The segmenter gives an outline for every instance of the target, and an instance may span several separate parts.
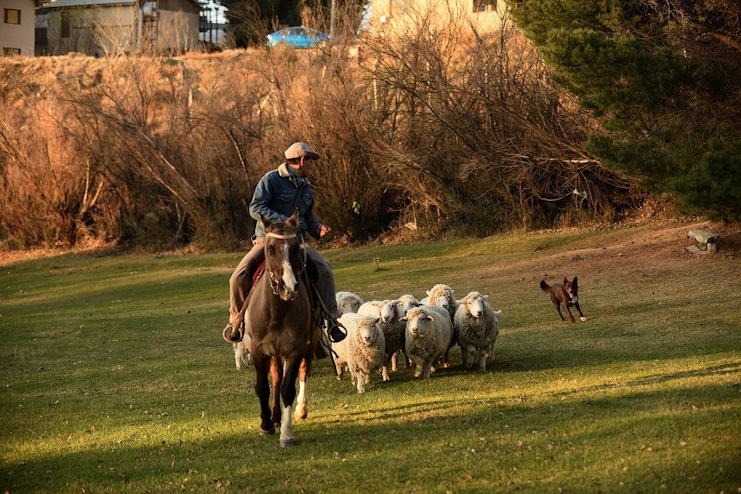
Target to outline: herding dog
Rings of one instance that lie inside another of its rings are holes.
[[[540,288],[545,292],[549,293],[552,302],[562,320],[566,321],[561,312],[561,304],[563,304],[564,308],[568,315],[571,322],[574,323],[575,319],[571,312],[569,307],[575,307],[579,314],[581,320],[586,321],[587,319],[582,312],[578,300],[578,292],[577,277],[575,276],[571,282],[565,276],[562,284],[554,284],[551,288],[544,280],[540,282]]]

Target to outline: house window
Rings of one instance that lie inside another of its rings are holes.
[[[498,0],[473,0],[473,12],[496,12],[497,8]]]
[[[21,55],[21,49],[19,48],[13,48],[3,47],[3,55],[6,56]]]
[[[70,38],[70,17],[69,12],[63,11],[61,14],[61,38]]]
[[[7,24],[21,24],[21,11],[14,9],[4,9],[3,16],[3,22]]]

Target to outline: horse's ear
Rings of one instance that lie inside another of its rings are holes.
[[[299,210],[300,209],[296,208],[293,213],[286,221],[286,225],[297,230],[298,230],[300,225],[299,214]]]
[[[272,226],[271,221],[266,217],[261,216],[263,215],[259,215],[258,221],[262,223],[265,229],[265,231],[268,231]]]

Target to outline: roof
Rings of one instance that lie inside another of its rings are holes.
[[[132,5],[137,3],[137,0],[57,0],[44,4],[43,9],[49,9],[70,7],[89,6],[116,5]],[[197,0],[185,0],[191,3],[200,7]]]
[[[135,4],[137,0],[56,0],[44,5],[44,8],[50,9],[55,8],[73,7],[80,6],[110,5],[126,5]]]

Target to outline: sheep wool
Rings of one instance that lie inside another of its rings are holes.
[[[336,299],[339,311],[341,315],[350,312],[357,313],[359,308],[364,302],[362,298],[353,292],[345,291],[336,292]]]
[[[438,357],[443,356],[449,347],[453,336],[453,329],[451,320],[445,308],[434,306],[423,306],[409,310],[406,316],[405,341],[405,353],[415,366],[414,377],[430,378],[432,370],[432,364]]]
[[[423,299],[422,304],[440,307],[446,310],[452,323],[458,307],[458,302],[454,296],[454,291],[450,286],[443,284],[437,284],[427,291],[427,296]],[[449,350],[458,343],[458,335],[455,326],[453,326],[453,336],[449,346],[442,358],[443,367],[450,367]]]
[[[499,330],[498,325],[501,310],[495,311],[487,301],[488,296],[474,291],[459,301],[459,305],[454,318],[454,324],[458,337],[464,368],[471,369],[475,363],[480,371],[485,371],[487,358],[494,359],[494,347]]]
[[[340,342],[330,344],[335,353],[335,364],[338,381],[342,379],[345,368],[350,371],[352,383],[356,386],[358,393],[365,393],[365,387],[370,381],[372,373],[379,370],[383,364],[385,353],[385,340],[383,332],[379,326],[377,318],[355,313],[342,314],[338,321],[347,329],[347,336]]]
[[[425,305],[444,307],[449,314],[451,321],[452,321],[458,306],[458,303],[454,296],[454,291],[450,286],[443,284],[437,284],[427,291],[427,296],[422,300]]]
[[[375,300],[364,303],[357,313],[379,318],[379,326],[384,333],[385,341],[385,354],[382,369],[383,381],[389,381],[389,364],[391,364],[391,369],[394,373],[397,369],[397,352],[402,351],[402,333],[406,323],[399,320],[398,311],[399,300],[385,300],[381,301]]]

